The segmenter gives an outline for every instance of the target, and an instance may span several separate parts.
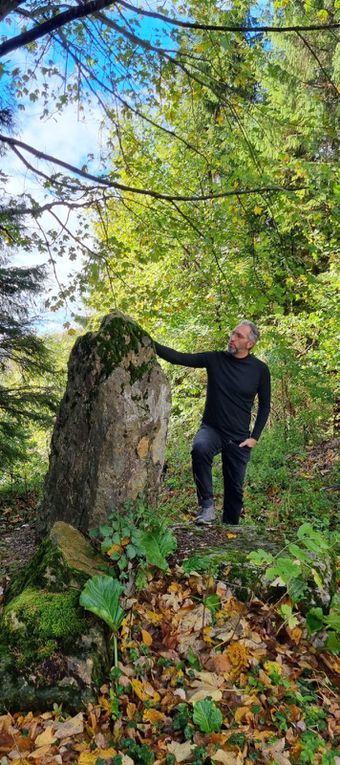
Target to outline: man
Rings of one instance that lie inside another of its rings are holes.
[[[206,401],[201,426],[194,440],[192,450],[192,465],[197,492],[199,509],[196,522],[200,524],[210,523],[215,520],[215,511],[212,480],[212,467],[213,459],[217,454],[222,453],[224,489],[223,523],[237,525],[241,514],[243,498],[243,483],[252,448],[256,445],[268,417],[270,409],[270,375],[268,366],[250,353],[260,335],[258,328],[250,321],[245,320],[240,322],[231,334],[227,351],[216,351],[190,354],[179,352],[155,342],[156,353],[166,361],[184,366],[207,369],[208,379]],[[258,411],[255,424],[251,434],[249,430],[252,406],[256,395],[258,396]]]

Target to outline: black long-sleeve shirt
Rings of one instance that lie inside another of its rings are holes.
[[[215,351],[199,353],[185,353],[179,352],[155,342],[155,348],[158,355],[165,360],[174,364],[197,368],[206,368],[208,376],[207,393],[202,422],[215,428],[225,437],[240,442],[251,436],[249,431],[252,408],[256,394],[258,396],[258,411],[251,437],[258,440],[266,422],[270,411],[270,373],[266,364],[254,356],[250,354],[243,358],[236,358],[227,351]]]

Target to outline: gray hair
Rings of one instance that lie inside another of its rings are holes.
[[[259,340],[260,336],[260,332],[257,326],[252,322],[248,320],[243,320],[239,322],[239,325],[245,325],[249,327],[250,329],[249,334],[249,338],[254,344]]]

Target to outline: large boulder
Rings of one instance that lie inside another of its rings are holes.
[[[156,358],[151,338],[133,320],[116,311],[104,318],[98,331],[87,333],[76,341],[69,360],[67,388],[61,403],[52,438],[49,470],[46,479],[41,514],[41,525],[46,528],[57,520],[63,520],[84,531],[99,525],[115,510],[122,511],[126,502],[142,495],[149,504],[156,503],[163,464],[168,419],[171,403],[169,384]]]
[[[248,525],[233,526],[223,525],[212,525],[203,528],[192,524],[178,524],[172,527],[177,539],[176,559],[171,562],[183,565],[185,571],[197,571],[201,573],[207,573],[226,581],[239,599],[246,601],[256,596],[263,600],[276,601],[286,592],[286,588],[277,576],[268,579],[265,574],[266,566],[255,565],[248,557],[250,553],[262,551],[269,553],[276,559],[287,555],[287,538],[277,529],[273,535],[273,529],[265,534],[256,527]],[[336,561],[331,550],[323,553],[322,560],[318,559],[317,566],[320,576],[313,575],[313,553],[310,554],[310,574],[304,578],[306,590],[299,604],[300,610],[306,613],[311,606],[320,606],[327,612],[336,589]]]
[[[62,704],[66,710],[77,711],[85,704],[96,699],[99,687],[108,676],[111,661],[108,629],[105,625],[83,609],[79,604],[79,597],[82,586],[91,575],[101,573],[105,562],[80,532],[67,524],[60,522],[54,525],[49,535],[42,543],[28,565],[12,582],[0,619],[0,712],[30,709],[49,709],[55,703]]]

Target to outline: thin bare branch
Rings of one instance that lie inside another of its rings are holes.
[[[134,194],[142,195],[171,202],[176,201],[201,202],[209,200],[247,194],[260,194],[270,192],[294,192],[308,187],[304,186],[281,186],[275,185],[262,188],[236,189],[214,193],[195,195],[183,195],[165,194],[154,190],[129,186],[116,181],[110,180],[109,176],[97,176],[72,165],[34,148],[23,142],[9,136],[0,135],[0,141],[17,152],[18,146],[37,158],[49,162],[51,162],[80,177],[98,184],[98,186],[103,186]],[[34,168],[30,168],[35,172],[40,172]]]
[[[0,46],[0,57],[26,45],[77,19],[83,18],[116,4],[117,0],[88,0],[87,2],[55,15],[32,28],[3,42]],[[185,21],[179,19],[167,17],[160,13],[147,11],[120,0],[120,5],[137,14],[161,20],[162,22],[185,29],[193,29],[226,32],[267,33],[277,33],[320,30],[319,31],[335,29],[340,27],[340,23],[334,22],[327,24],[317,24],[305,26],[299,25],[281,26],[266,25],[262,26],[240,25],[216,25]]]
[[[129,10],[140,15],[157,19],[174,26],[187,29],[208,30],[214,31],[237,32],[252,32],[256,33],[263,32],[269,32],[278,33],[287,32],[308,31],[334,29],[340,27],[340,23],[334,22],[327,24],[317,24],[305,26],[300,25],[282,26],[263,26],[235,25],[219,25],[198,23],[196,22],[183,21],[176,18],[166,16],[160,13],[146,10],[135,6],[123,0],[119,0],[119,4]]]

